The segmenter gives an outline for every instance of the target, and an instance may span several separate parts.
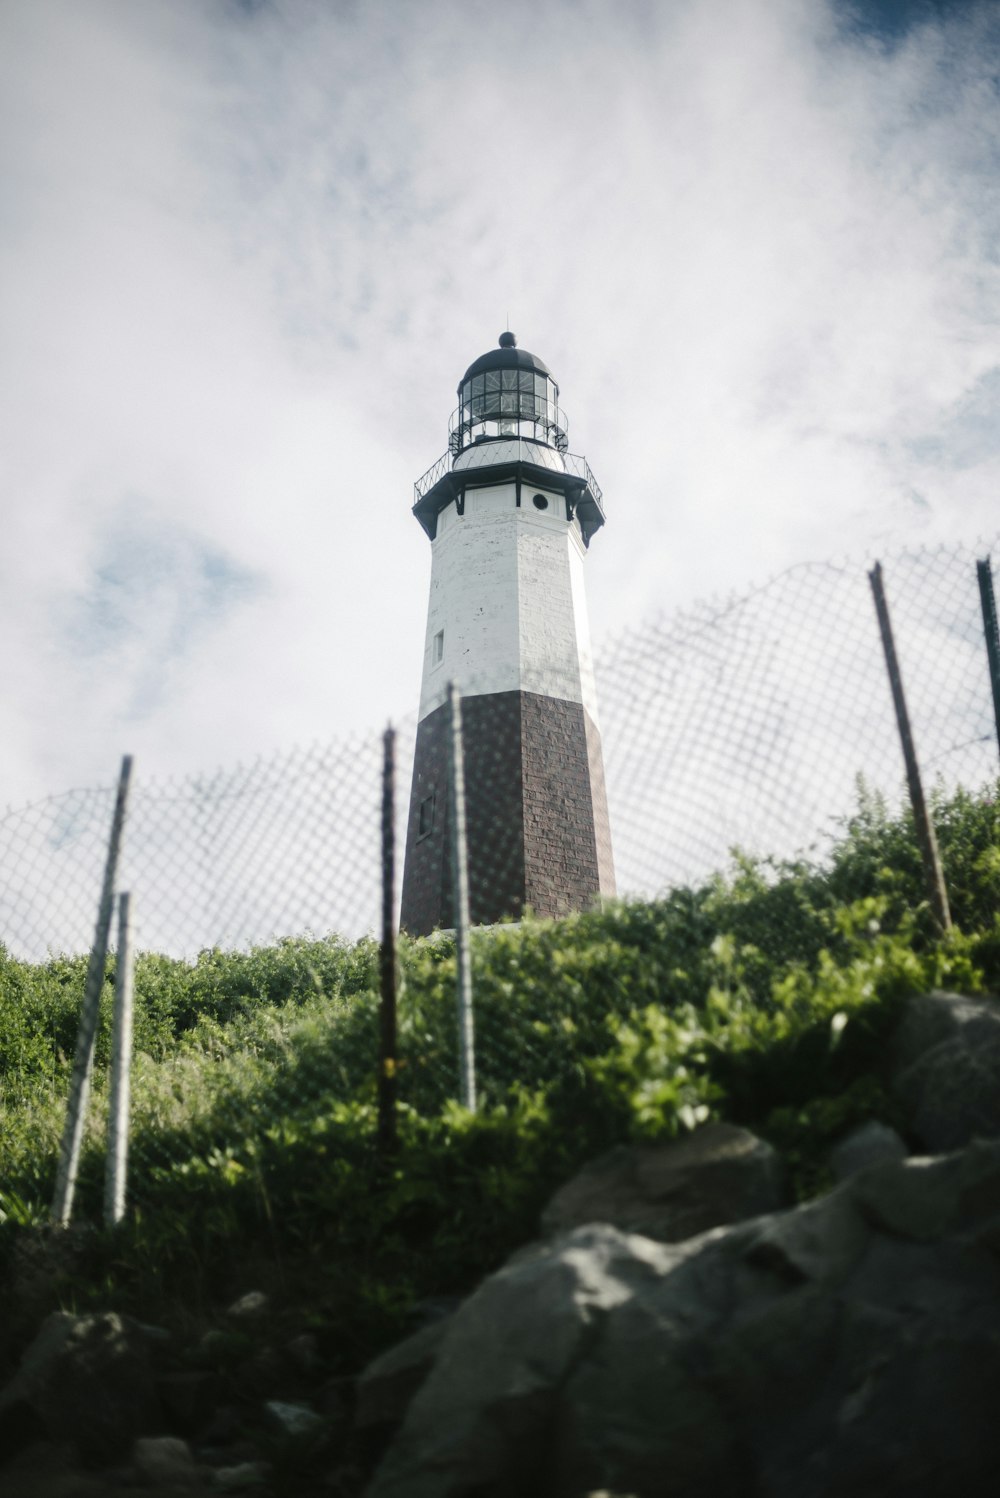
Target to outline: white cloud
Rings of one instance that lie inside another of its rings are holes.
[[[641,3],[330,5],[291,0],[256,6],[9,0],[0,15],[0,169],[10,184],[0,228],[0,390],[5,426],[2,489],[0,761],[7,801],[112,774],[120,751],[133,748],[142,772],[203,767],[266,747],[325,737],[411,710],[416,698],[429,561],[425,539],[408,514],[411,483],[441,452],[457,378],[509,320],[560,379],[575,449],[586,452],[607,494],[609,521],[589,559],[595,640],[651,611],[877,538],[992,530],[1000,443],[992,419],[998,339],[996,25],[988,11],[921,26],[889,48],[845,29],[815,0],[695,0],[667,7]],[[115,650],[81,654],[65,630],[133,496],[168,544],[173,570],[135,556]],[[257,584],[213,614],[190,591],[202,556]],[[202,611],[197,635],[176,631],[189,608]]]

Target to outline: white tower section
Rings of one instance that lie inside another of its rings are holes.
[[[432,570],[419,717],[423,719],[443,703],[448,680],[455,680],[464,696],[525,691],[584,705],[596,725],[597,709],[583,571],[586,550],[579,524],[566,522],[563,494],[545,485],[523,491],[519,507],[513,482],[467,491],[463,516],[452,501],[438,516],[437,534],[432,546]]]

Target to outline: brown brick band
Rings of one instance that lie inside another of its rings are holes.
[[[582,705],[530,693],[512,692],[464,698],[462,704],[470,884],[470,916],[473,924],[489,924],[506,917],[518,918],[527,906],[540,916],[557,916],[590,907],[599,897],[615,894],[609,827],[599,734]],[[418,727],[404,867],[401,925],[414,936],[453,926],[447,795],[447,706],[441,706]]]

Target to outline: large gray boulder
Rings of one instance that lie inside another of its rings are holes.
[[[940,1498],[941,1493],[994,1494],[1000,1465],[1000,1424],[995,1417],[995,1388],[1000,1375],[1000,1143],[975,1143],[954,1156],[874,1166],[813,1203],[668,1245],[604,1225],[585,1226],[518,1256],[483,1284],[450,1320],[434,1363],[369,1489],[369,1498],[575,1498],[603,1490],[646,1498],[858,1498]]]
[[[830,1152],[829,1162],[835,1179],[841,1181],[871,1166],[902,1161],[909,1153],[905,1143],[896,1130],[876,1120],[870,1120],[851,1131],[847,1136],[839,1141]]]
[[[893,1038],[891,1053],[891,1085],[903,1107],[911,1133],[931,1152],[956,1149],[976,1137],[1000,1137],[1000,1000],[935,991],[912,1000]]]
[[[773,1211],[786,1203],[781,1163],[774,1149],[745,1129],[726,1123],[708,1123],[680,1139],[652,1145],[618,1146],[590,1163],[556,1193],[542,1215],[542,1232],[549,1237],[592,1222],[602,1222],[664,1242],[677,1242],[713,1227]]]
[[[358,1379],[356,1388],[355,1425],[360,1431],[381,1433],[394,1428],[400,1423],[413,1396],[431,1369],[447,1330],[448,1320],[442,1319],[424,1326],[400,1343],[396,1344],[369,1364]]]
[[[109,1462],[125,1454],[138,1436],[160,1433],[162,1420],[148,1355],[146,1336],[137,1324],[112,1312],[82,1316],[57,1311],[48,1317],[25,1353],[18,1372],[0,1393],[0,1456],[12,1452],[37,1433],[55,1441],[72,1442],[86,1462]]]

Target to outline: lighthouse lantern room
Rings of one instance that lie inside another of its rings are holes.
[[[559,389],[548,367],[507,334],[464,373],[449,426],[449,450],[415,486],[414,513],[432,542],[432,566],[419,717],[404,865],[401,923],[414,936],[454,925],[448,825],[447,686],[453,680],[462,693],[470,915],[475,925],[519,917],[526,908],[547,917],[584,909],[615,891],[583,571],[587,547],[604,520],[601,492],[585,459],[569,451],[567,420],[559,405]]]

